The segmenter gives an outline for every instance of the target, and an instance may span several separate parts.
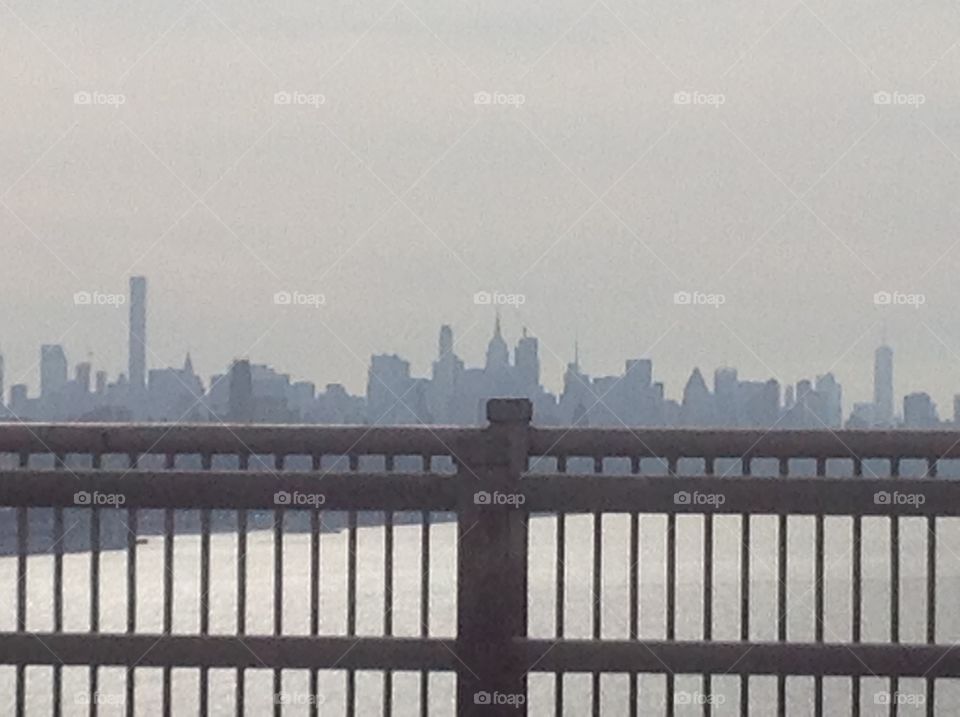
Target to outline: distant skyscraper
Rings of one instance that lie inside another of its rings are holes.
[[[146,277],[136,276],[130,278],[130,306],[129,323],[128,370],[131,393],[142,393],[146,387],[146,314],[147,288]]]
[[[496,316],[494,334],[488,345],[486,356],[486,363],[485,368],[487,372],[502,372],[509,368],[509,350],[505,341],[502,336],[499,312]]]
[[[518,342],[515,351],[515,365],[518,379],[523,390],[534,389],[539,386],[540,378],[540,364],[538,352],[538,340],[534,337],[528,336],[526,328],[524,328],[522,337]]]
[[[68,366],[66,356],[61,345],[42,345],[41,350],[41,397],[50,397],[62,390],[67,381]]]
[[[816,391],[822,396],[824,413],[821,417],[822,421],[830,428],[840,428],[843,420],[842,401],[842,387],[836,380],[832,373],[816,377]]]
[[[75,382],[79,390],[83,393],[89,393],[91,389],[91,376],[92,368],[90,362],[84,362],[76,364],[75,368]]]
[[[228,419],[233,422],[249,422],[253,420],[254,414],[254,406],[251,363],[247,360],[234,361],[229,376],[229,398]]]
[[[874,368],[874,402],[876,406],[875,419],[879,425],[892,425],[894,409],[893,366],[893,351],[889,346],[883,345],[876,349]]]
[[[936,406],[929,395],[923,391],[906,395],[903,401],[903,417],[904,425],[908,428],[935,428],[939,422]]]
[[[4,369],[4,358],[1,352],[0,355],[0,406],[5,406]]]

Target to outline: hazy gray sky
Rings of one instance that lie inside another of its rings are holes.
[[[748,377],[789,381],[833,369],[845,386],[847,402],[869,398],[872,355],[884,322],[897,357],[897,392],[929,389],[944,413],[960,382],[957,272],[960,267],[960,6],[948,1],[834,0],[467,2],[369,0],[358,3],[200,1],[67,3],[0,0],[0,267],[0,345],[7,357],[7,380],[36,384],[39,344],[63,342],[73,362],[94,351],[94,362],[114,375],[126,366],[126,309],[74,305],[75,291],[124,292],[131,272],[149,276],[150,365],[180,363],[187,348],[205,377],[241,354],[321,384],[338,380],[362,391],[371,352],[399,352],[425,374],[443,321],[455,327],[461,356],[479,363],[494,320],[491,307],[474,305],[474,291],[523,293],[523,307],[503,307],[504,328],[511,344],[525,324],[540,340],[546,382],[555,388],[578,334],[586,371],[596,374],[620,372],[624,359],[648,354],[674,397],[692,368],[734,364]],[[275,305],[277,290],[324,294],[321,309]],[[674,304],[677,290],[723,295],[720,308]],[[923,306],[877,306],[877,291],[922,294]],[[522,96],[522,105],[474,104],[477,91]],[[323,105],[274,103],[277,91],[323,96]],[[96,104],[109,94],[122,95],[122,106]],[[894,93],[891,104],[877,104],[876,92]],[[92,93],[92,104],[76,104],[76,92]]]

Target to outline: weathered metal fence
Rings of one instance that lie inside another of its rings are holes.
[[[860,714],[862,678],[884,678],[890,715],[904,707],[898,681],[919,678],[925,687],[917,702],[928,715],[952,713],[938,706],[937,682],[960,677],[960,650],[938,639],[937,610],[955,611],[954,602],[938,605],[938,573],[960,566],[960,559],[937,548],[938,521],[960,516],[960,482],[937,477],[938,465],[960,457],[960,434],[949,432],[726,431],[534,428],[526,400],[491,400],[487,429],[437,427],[175,426],[10,424],[0,427],[0,455],[14,456],[16,465],[0,471],[0,529],[6,524],[12,570],[15,628],[0,633],[0,664],[14,668],[11,704],[16,715],[39,714],[41,702],[58,716],[66,705],[63,670],[86,667],[88,714],[98,715],[101,669],[125,669],[124,714],[177,714],[173,670],[197,670],[196,692],[188,699],[203,716],[224,709],[211,695],[210,672],[232,670],[230,713],[245,714],[248,670],[271,670],[274,714],[284,714],[284,672],[307,671],[309,684],[302,708],[312,715],[330,711],[318,697],[321,671],[344,671],[344,712],[361,712],[357,673],[380,674],[379,711],[472,714],[581,713],[571,702],[570,676],[587,675],[586,703],[593,714],[641,714],[643,675],[661,675],[663,714],[692,709],[707,715],[722,706],[733,714],[787,714],[789,678],[812,679],[810,714]],[[863,520],[889,518],[889,640],[864,642]],[[836,515],[850,519],[850,632],[843,640],[825,632],[825,521]],[[174,629],[174,540],[181,511],[198,511],[197,630],[191,635]],[[788,584],[791,580],[790,519],[808,515],[812,521],[812,637],[798,640],[788,635]],[[752,618],[753,517],[775,520],[775,635],[758,640]],[[368,523],[383,531],[381,631],[376,635],[357,633],[358,535]],[[697,515],[701,639],[678,639],[678,558],[678,520]],[[642,515],[664,520],[662,635],[650,639],[641,628]],[[325,634],[321,550],[325,515],[341,515],[346,544],[343,634]],[[89,513],[83,553],[89,553],[89,630],[65,630],[64,607],[76,586],[72,571],[65,579],[65,510]],[[395,634],[395,581],[398,572],[396,532],[412,523],[419,531],[419,634]],[[142,565],[143,515],[161,510],[162,605],[159,630],[140,629],[145,616],[138,613],[138,572],[158,566]],[[456,569],[443,589],[455,604],[455,628],[444,635],[432,629],[431,531],[454,520]],[[226,530],[235,537],[233,595],[235,631],[211,632],[211,534]],[[265,530],[273,534],[270,631],[248,631],[250,575],[247,542]],[[50,513],[51,625],[33,630],[27,621],[34,562],[30,537],[38,512]],[[739,517],[736,605],[717,603],[715,521]],[[613,559],[626,567],[625,600],[611,608],[605,589],[605,520],[624,518],[626,552]],[[923,569],[923,595],[909,595],[926,623],[922,639],[901,642],[903,558]],[[301,571],[306,585],[291,596],[283,561],[289,514],[297,514],[308,557]],[[532,525],[548,521],[552,593],[547,599],[529,583],[544,545],[531,539]],[[584,516],[592,523],[586,549],[592,567],[582,574],[569,565],[568,525]],[[125,630],[101,630],[104,593],[125,593]],[[920,520],[924,526],[923,554],[904,554],[900,544],[901,519]],[[589,591],[586,634],[569,635],[572,588]],[[849,678],[849,710],[831,711],[823,681],[837,677]],[[102,585],[101,563],[107,550],[125,556],[123,584]],[[152,667],[161,671],[159,702],[146,703],[137,690],[137,674]],[[306,604],[307,625],[301,633],[285,632],[284,607],[301,598]],[[738,615],[738,636],[714,639],[715,610]],[[754,678],[774,677],[775,697],[762,708],[750,694]],[[49,695],[35,702],[29,671],[40,667],[51,672]],[[736,704],[716,700],[713,679],[739,680]],[[456,675],[455,692],[431,700],[432,674]],[[417,699],[402,697],[393,677],[411,672],[420,675]],[[103,538],[107,514],[123,515],[122,541]],[[552,635],[534,634],[529,618],[546,610],[554,622]],[[613,614],[624,626],[619,638],[604,633],[604,616]],[[699,675],[700,692],[679,691],[676,680]],[[921,460],[925,470],[915,477],[901,476],[901,465]],[[551,679],[552,687],[533,704],[534,680]],[[794,475],[790,461],[812,460],[809,476]],[[890,476],[877,478],[863,468],[885,460]],[[831,477],[834,463],[849,464],[849,477]],[[608,674],[626,678],[605,696]],[[196,458],[199,469],[182,469],[183,456]],[[772,461],[777,470],[762,476],[756,466]],[[396,470],[419,456],[419,470]],[[223,456],[236,457],[233,469],[219,467]],[[219,523],[224,510],[233,516],[228,529]]]

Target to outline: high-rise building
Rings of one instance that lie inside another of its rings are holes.
[[[875,419],[879,425],[888,426],[892,425],[894,414],[893,360],[893,351],[889,346],[883,345],[876,349],[874,365],[874,402],[876,406]]]
[[[911,428],[935,428],[939,423],[936,406],[929,395],[924,392],[916,392],[905,396],[903,402],[903,413],[904,426]]]
[[[495,373],[504,372],[509,369],[509,350],[505,341],[502,336],[500,317],[498,312],[495,322],[494,335],[490,340],[487,348],[485,370],[489,373]]]
[[[253,420],[254,412],[253,383],[251,365],[248,360],[238,360],[233,363],[229,375],[229,398],[228,419],[232,422],[249,422]]]
[[[128,373],[131,394],[142,394],[146,387],[146,319],[147,287],[146,278],[141,276],[130,277],[130,305],[129,322]]]
[[[518,341],[515,351],[515,367],[520,386],[524,390],[532,390],[538,388],[540,381],[540,364],[538,352],[538,341],[536,337],[528,336],[526,328],[524,328],[522,338]]]
[[[50,397],[61,391],[66,384],[68,371],[67,361],[62,345],[42,345],[41,350],[41,397]]]
[[[816,382],[816,390],[822,397],[823,415],[819,418],[830,428],[840,428],[843,420],[842,401],[842,388],[831,372],[817,377]]]
[[[0,354],[0,407],[5,406],[5,394],[4,373],[5,375],[4,358],[1,352]]]
[[[91,388],[91,374],[92,368],[90,362],[80,362],[75,367],[75,382],[79,390],[85,394],[90,392]]]

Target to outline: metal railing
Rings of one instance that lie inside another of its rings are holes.
[[[343,712],[494,714],[651,714],[645,695],[663,713],[711,713],[728,698],[735,714],[787,714],[793,678],[811,681],[799,704],[811,714],[860,714],[864,679],[886,683],[870,700],[896,714],[904,704],[922,705],[927,715],[953,713],[936,691],[938,680],[960,677],[960,652],[938,624],[946,580],[960,577],[960,559],[937,540],[942,523],[960,516],[960,482],[937,477],[939,465],[960,458],[960,434],[950,432],[567,429],[532,427],[528,401],[491,400],[487,428],[65,425],[23,424],[0,426],[0,454],[15,462],[0,473],[0,586],[11,598],[13,625],[0,633],[0,666],[11,666],[9,707],[16,715],[56,713],[77,700],[64,672],[82,668],[89,715],[98,714],[109,668],[122,669],[117,697],[126,714],[172,714],[185,703],[201,713],[245,713],[260,690],[248,685],[247,672],[272,674],[270,709],[279,716],[290,703],[286,673],[305,674],[303,709],[314,715],[333,709],[321,699],[326,672],[343,673],[337,691]],[[794,585],[806,572],[810,631],[791,629],[790,614],[802,602]],[[846,571],[847,618],[831,617],[836,564]],[[827,533],[849,536],[849,560],[833,561]],[[649,520],[662,530],[658,561],[647,567]],[[194,582],[187,626],[178,624],[177,594]],[[232,625],[213,627],[214,604],[226,595]],[[372,530],[382,556],[370,570],[362,544]],[[344,569],[325,574],[330,540],[337,540]],[[923,625],[909,636],[900,628],[907,601]],[[138,677],[159,670],[155,698],[140,693]],[[833,679],[846,679],[848,707],[834,707]],[[887,573],[871,579],[878,538]],[[249,566],[253,549],[269,551],[271,565]],[[759,575],[757,554],[771,552],[769,579]],[[698,638],[685,637],[694,595]],[[195,670],[187,695],[173,671]],[[433,612],[448,602],[452,618],[445,627]],[[901,544],[901,522],[912,521],[908,551]],[[736,539],[721,537],[722,521],[735,522]],[[174,569],[178,554],[188,555],[193,571]],[[876,585],[887,585],[882,608],[874,609]],[[772,691],[752,687],[766,675],[776,680]],[[342,621],[327,622],[333,603],[343,608]],[[31,594],[49,573],[50,594]],[[808,537],[808,550],[789,541],[799,531]],[[368,695],[371,674],[378,678],[375,706]],[[700,681],[697,690],[679,689],[692,675]],[[303,558],[296,566],[284,565],[291,550]],[[922,680],[922,690],[899,689],[910,680]],[[48,620],[31,620],[49,602]],[[156,589],[144,588],[144,573],[151,572]],[[652,612],[655,628],[647,631],[642,620]],[[364,607],[374,591],[375,617]],[[756,604],[769,605],[768,626]],[[86,623],[71,628],[79,609]],[[880,620],[887,639],[874,638]]]

